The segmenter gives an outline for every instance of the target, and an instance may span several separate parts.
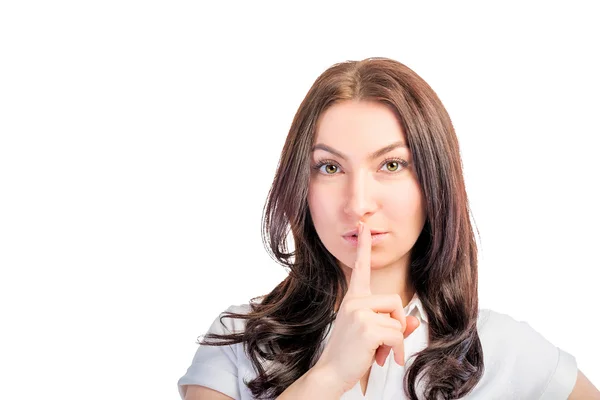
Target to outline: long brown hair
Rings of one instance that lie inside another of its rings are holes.
[[[429,346],[416,354],[405,375],[404,389],[409,399],[417,399],[417,379],[423,379],[423,396],[427,399],[457,399],[472,391],[483,375],[483,352],[477,331],[478,293],[477,250],[463,176],[458,141],[449,116],[437,95],[423,79],[405,65],[387,58],[371,58],[360,61],[351,61],[335,64],[318,77],[301,104],[292,122],[265,207],[263,219],[263,241],[271,256],[290,271],[288,277],[258,302],[252,302],[249,314],[224,313],[221,318],[241,318],[247,320],[245,331],[224,335],[207,334],[201,345],[228,345],[242,342],[258,376],[247,384],[254,397],[267,399],[276,397],[314,365],[320,355],[321,345],[335,316],[335,304],[345,295],[347,288],[345,276],[333,257],[320,241],[313,225],[307,203],[311,151],[316,135],[317,121],[324,111],[335,103],[346,100],[369,100],[385,104],[395,113],[405,132],[418,180],[424,193],[427,218],[424,227],[411,252],[410,278],[429,318]],[[286,240],[291,230],[295,251],[288,251]]]

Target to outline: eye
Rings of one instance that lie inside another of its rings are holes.
[[[312,167],[316,171],[324,175],[332,176],[339,172],[340,168],[339,164],[332,160],[322,160]],[[408,166],[408,162],[402,159],[398,158],[389,158],[385,159],[380,170],[386,167],[387,172],[391,174],[397,173],[404,168]]]
[[[325,170],[327,174],[333,174],[338,171],[338,166],[336,165],[330,164],[326,164],[325,166]]]
[[[387,171],[391,173],[395,173],[402,169],[407,167],[408,166],[408,162],[402,159],[398,158],[389,158],[385,160],[384,159],[384,163],[382,167],[386,167],[387,165]]]
[[[400,166],[398,161],[392,161],[385,163],[384,166],[388,166],[388,170],[391,172],[394,172],[398,170]]]
[[[336,164],[325,163],[318,166],[316,168],[317,170],[324,171],[325,174],[329,175],[333,175],[339,170],[339,166],[335,165]],[[321,168],[325,167],[324,170]]]
[[[335,161],[331,160],[323,160],[319,162],[312,168],[316,171],[326,175],[335,175],[337,171],[338,173],[339,167],[339,166]],[[322,168],[325,167],[324,169]]]

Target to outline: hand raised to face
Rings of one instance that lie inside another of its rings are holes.
[[[348,290],[340,306],[333,331],[323,353],[315,366],[328,369],[336,378],[345,392],[354,386],[372,365],[374,360],[380,365],[384,364],[391,350],[394,349],[394,357],[397,364],[404,365],[404,338],[410,335],[419,325],[418,318],[405,316],[401,297],[397,294],[373,295],[370,288],[371,272],[371,233],[369,228],[361,222],[359,226],[357,256],[350,280]]]

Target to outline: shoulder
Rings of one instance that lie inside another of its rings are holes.
[[[264,297],[264,296],[251,299],[248,303],[236,304],[230,305],[215,318],[209,330],[210,333],[223,334],[227,334],[243,332],[245,329],[247,319],[239,316],[245,316],[251,312],[255,306],[261,303]]]
[[[231,305],[219,314],[214,320],[208,331],[210,333],[223,334],[227,334],[243,332],[246,324],[246,320],[242,318],[236,317],[231,314],[246,315],[250,313],[252,309],[251,303],[245,303],[243,304],[239,304]]]
[[[515,353],[530,352],[536,350],[549,350],[553,351],[557,348],[527,322],[518,320],[507,314],[486,309],[480,310],[480,316],[478,322],[478,332],[482,343],[488,346],[491,351],[497,346],[501,346],[503,352]]]
[[[180,396],[184,399],[187,385],[197,385],[207,387],[235,399],[240,398],[240,393],[244,393],[245,399],[249,396],[245,388],[239,384],[241,378],[253,378],[253,366],[244,351],[241,343],[230,344],[210,345],[201,342],[197,348],[192,362],[184,376],[179,379],[178,383]],[[252,310],[251,303],[232,305],[216,316],[209,329],[199,339],[210,333],[217,335],[227,335],[242,332],[245,328],[246,319],[241,318],[229,317],[228,314],[246,315]],[[222,339],[208,339],[212,343],[219,343]]]
[[[506,395],[528,398],[555,398],[554,396],[566,394],[565,399],[574,386],[577,373],[577,366],[575,358],[570,354],[554,345],[525,321],[520,321],[506,314],[487,309],[481,309],[478,321],[478,332],[484,354],[485,373],[481,383],[488,386],[492,391],[501,390],[501,385],[506,385],[512,391]]]
[[[524,327],[529,325],[526,322],[517,320],[507,314],[488,309],[481,309],[479,313],[478,326],[478,330],[481,338],[484,337],[489,340],[494,341],[512,340],[516,338],[521,338],[521,334],[525,333]]]
[[[491,310],[487,309],[480,311],[480,317],[478,323],[478,332],[483,347],[489,357],[500,357],[506,360],[517,359],[521,362],[525,362],[533,367],[537,365],[546,365],[550,362],[556,362],[559,349],[528,323],[524,321],[517,320],[509,315]]]

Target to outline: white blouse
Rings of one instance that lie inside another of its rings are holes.
[[[566,400],[574,387],[578,370],[575,357],[553,345],[527,323],[518,321],[505,314],[482,308],[479,314],[477,327],[484,354],[484,374],[476,386],[464,399],[523,399]],[[253,400],[252,395],[244,383],[256,377],[251,361],[247,358],[242,343],[229,346],[199,346],[187,373],[178,380],[178,389],[182,400],[185,392],[183,385],[201,385],[218,391],[237,400]],[[342,396],[340,400],[353,400],[376,399],[386,400],[406,399],[403,389],[404,368],[393,361],[393,352],[391,352],[382,368],[375,362],[371,370],[365,395],[363,395],[359,382]],[[412,315],[420,319],[421,324],[405,341],[405,355],[408,367],[413,360],[408,358],[428,345],[428,319],[421,302],[416,295],[404,309],[405,315]],[[217,317],[208,332],[219,333],[239,332],[244,329],[245,320],[223,318],[227,332]],[[246,314],[251,309],[249,304],[230,306],[227,311]],[[417,386],[417,393],[422,394],[422,386]]]

